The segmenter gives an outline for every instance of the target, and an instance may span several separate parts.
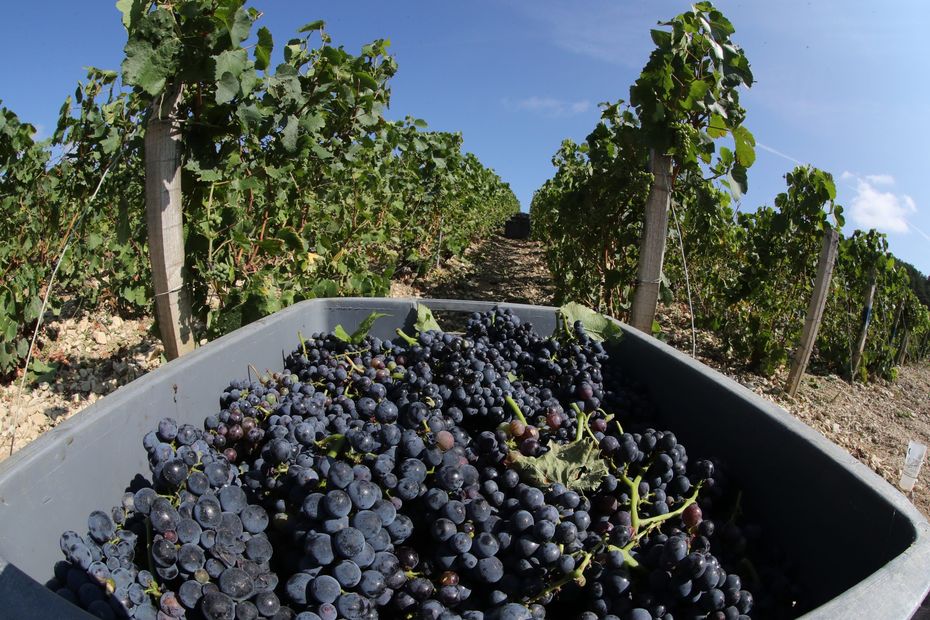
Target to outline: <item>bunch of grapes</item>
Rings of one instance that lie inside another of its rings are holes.
[[[462,335],[427,330],[390,341],[368,336],[355,340],[314,333],[285,359],[285,370],[231,383],[221,396],[219,411],[206,416],[202,429],[165,418],[143,440],[152,473],[152,486],[128,495],[112,513],[93,512],[85,538],[69,531],[61,538],[66,560],[56,568],[55,590],[100,618],[148,618],[318,620],[388,618],[436,620],[528,620],[548,617],[623,620],[690,618],[746,619],[755,609],[771,615],[794,613],[803,596],[778,564],[761,561],[764,537],[756,526],[742,527],[738,500],[719,463],[691,458],[674,433],[653,428],[650,402],[610,364],[610,351],[576,322],[545,338],[509,311],[497,310],[471,316]]]
[[[151,573],[138,567],[135,556],[140,536],[144,536],[144,524],[135,514],[133,494],[128,492],[120,505],[112,509],[112,516],[102,511],[93,511],[88,518],[86,535],[82,536],[73,531],[64,532],[60,539],[60,547],[66,559],[55,565],[55,577],[49,585],[61,596],[101,618],[127,617],[142,620],[154,620],[157,616],[157,608],[151,596],[157,593],[152,589],[153,577]]]

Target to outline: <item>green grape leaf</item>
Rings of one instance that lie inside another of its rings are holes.
[[[674,300],[674,293],[671,288],[669,281],[664,272],[661,275],[659,297],[662,303],[669,306]]]
[[[748,188],[748,181],[746,168],[736,163],[727,175],[727,181],[730,192],[734,199],[738,200],[744,195]]]
[[[236,12],[232,23],[229,30],[232,47],[238,48],[245,39],[248,38],[251,27],[252,21],[246,10],[240,7]]]
[[[307,241],[300,236],[294,228],[290,227],[285,227],[278,232],[278,236],[284,243],[287,247],[293,251],[300,252],[307,252],[309,248]]]
[[[41,299],[38,295],[30,296],[28,303],[23,307],[23,316],[28,322],[38,318],[42,309],[42,303]]]
[[[352,336],[345,331],[341,324],[336,325],[333,331],[333,335],[338,339],[344,342],[351,343],[352,341]]]
[[[749,130],[742,126],[732,129],[732,134],[734,139],[736,156],[738,163],[745,168],[751,167],[755,160],[755,141],[754,137]]]
[[[325,27],[325,20],[317,20],[304,25],[298,29],[297,33],[311,32],[321,30]]]
[[[654,43],[661,49],[666,49],[671,47],[671,34],[665,31],[653,29],[649,32]]]
[[[308,133],[313,134],[318,132],[325,127],[325,119],[323,115],[319,113],[314,114],[305,114],[300,117],[300,126]]]
[[[336,326],[333,331],[334,336],[341,341],[352,344],[360,344],[368,334],[372,326],[377,319],[388,315],[384,313],[377,312],[373,312],[363,320],[352,334],[349,334],[341,324]]]
[[[322,57],[332,64],[341,64],[344,58],[345,52],[330,46],[325,46],[319,51]]]
[[[715,139],[725,136],[727,133],[727,128],[726,121],[720,114],[713,114],[708,122],[707,131],[708,136]]]
[[[128,84],[140,88],[150,95],[157,95],[163,91],[167,80],[178,71],[182,45],[174,30],[174,19],[170,12],[164,9],[158,9],[153,12],[140,17],[136,28],[130,33],[130,37],[124,48],[125,58],[122,64],[123,79]]]
[[[98,232],[92,232],[88,234],[86,241],[86,247],[90,250],[95,250],[103,244],[104,239]]]
[[[255,67],[259,70],[266,70],[270,63],[270,59],[273,48],[273,39],[270,30],[265,27],[261,27],[257,33],[258,41],[254,50],[255,58]]]
[[[414,326],[418,333],[426,331],[443,331],[438,322],[428,307],[422,304],[417,304],[417,320],[414,325]]]
[[[133,30],[141,17],[145,14],[146,8],[149,4],[148,0],[117,0],[116,7],[122,14],[122,22],[127,31]]]
[[[216,103],[221,104],[227,103],[233,100],[239,92],[240,85],[238,79],[231,73],[226,71],[216,83]]]
[[[53,372],[57,369],[57,364],[48,364],[38,359],[33,359],[31,363],[31,369],[33,373],[40,374],[45,374]]]
[[[44,382],[52,382],[56,375],[58,368],[58,364],[49,364],[37,359],[33,359],[30,364],[30,368],[27,374],[27,381],[32,384],[36,384]]]
[[[167,78],[176,72],[176,57],[180,50],[180,42],[174,39],[163,42],[158,48],[154,48],[147,40],[131,39],[126,45],[124,49],[126,56],[122,64],[122,68],[125,82],[140,88],[150,95],[158,95],[164,88]]]
[[[378,82],[368,73],[363,71],[359,71],[355,73],[356,79],[358,79],[361,85],[371,90],[377,90],[378,86]]]
[[[377,319],[388,315],[386,313],[372,312],[369,316],[360,323],[358,328],[351,334],[350,339],[351,342],[356,344],[361,343],[363,339],[367,336],[374,323]]]
[[[558,311],[558,315],[567,330],[577,321],[581,321],[586,333],[594,340],[601,341],[622,337],[622,328],[608,317],[594,310],[576,302],[571,302],[560,307]]]
[[[116,232],[117,230],[117,243],[121,245],[128,243],[131,235],[131,231],[129,217],[129,203],[125,196],[121,194],[118,207]]]
[[[596,490],[609,471],[597,447],[583,438],[566,444],[550,443],[549,451],[538,457],[528,457],[518,453],[513,453],[513,466],[528,484],[539,487],[548,487],[556,483],[560,483],[571,489],[583,492]]]
[[[299,122],[296,116],[290,115],[281,136],[282,144],[287,151],[292,153],[296,151],[297,147],[297,142]]]
[[[215,68],[214,73],[214,77],[218,80],[227,72],[238,78],[248,66],[248,59],[247,52],[242,49],[225,51],[212,57]]]
[[[263,112],[259,107],[253,104],[252,104],[238,106],[236,114],[243,126],[247,127],[250,130],[255,130],[261,122],[263,118]]]

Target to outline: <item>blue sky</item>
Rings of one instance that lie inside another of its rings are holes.
[[[270,28],[279,47],[304,23],[323,18],[335,42],[353,51],[374,38],[388,38],[399,64],[389,116],[399,118],[409,114],[426,119],[432,128],[463,132],[466,147],[509,182],[526,209],[535,190],[554,172],[549,161],[563,138],[583,139],[598,120],[597,103],[626,97],[652,46],[648,31],[657,22],[687,9],[689,3],[664,0],[637,2],[578,0],[473,0],[466,3],[357,1],[352,3],[256,2],[250,3],[267,13],[260,22]],[[750,190],[740,205],[745,210],[769,203],[784,186],[783,175],[799,161],[830,170],[837,182],[840,203],[846,207],[847,229],[876,227],[889,235],[892,252],[930,274],[930,193],[926,181],[930,161],[924,146],[930,143],[930,82],[925,78],[930,42],[924,31],[930,22],[930,4],[923,0],[904,0],[881,6],[875,2],[824,1],[741,2],[722,0],[717,4],[736,26],[735,40],[745,48],[758,84],[742,95],[748,112],[747,125],[757,138],[757,162],[749,172]],[[16,3],[6,8],[0,27],[0,51],[6,60],[0,100],[48,135],[62,101],[90,65],[118,69],[125,37],[117,11],[109,0]]]

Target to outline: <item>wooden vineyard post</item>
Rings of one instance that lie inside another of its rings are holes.
[[[646,205],[644,226],[638,262],[637,283],[630,313],[630,325],[651,336],[658,300],[668,227],[668,219],[672,179],[672,160],[670,156],[657,153],[655,149],[650,149],[650,159],[649,168],[654,177]]]
[[[908,345],[909,347],[910,329],[906,326],[905,326],[904,337],[903,335],[902,343],[898,351],[895,362],[895,366],[902,366],[906,360]]]
[[[890,338],[890,343],[893,345],[895,339],[897,334],[898,328],[901,322],[907,299],[906,296],[898,306],[898,308],[892,328],[892,332]]]
[[[190,302],[183,285],[184,247],[182,208],[180,141],[180,124],[177,117],[177,109],[181,96],[181,86],[177,85],[152,103],[145,133],[145,166],[146,216],[149,250],[153,276],[157,318],[166,357],[170,360],[193,350],[194,340],[192,331]]]
[[[829,227],[823,238],[823,243],[817,267],[817,273],[811,298],[802,332],[800,345],[793,356],[786,389],[789,395],[794,396],[798,388],[801,379],[809,361],[818,332],[828,293],[838,245],[839,235],[835,229]]]
[[[877,275],[873,269],[865,294],[865,304],[863,310],[863,317],[861,330],[851,360],[851,375],[850,380],[854,383],[864,350],[868,329],[871,319],[873,302],[877,284]]]

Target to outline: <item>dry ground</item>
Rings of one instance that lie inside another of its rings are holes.
[[[891,482],[897,484],[909,438],[930,445],[930,364],[903,367],[897,384],[881,382],[853,386],[837,376],[806,376],[796,398],[790,398],[780,389],[785,377],[764,378],[730,364],[711,334],[698,333],[697,358],[744,384],[764,397],[774,401],[842,447]],[[8,455],[15,421],[15,450],[101,397],[159,365],[163,360],[160,342],[150,334],[151,319],[125,320],[99,312],[84,313],[71,318],[51,320],[40,339],[40,359],[60,365],[52,382],[29,386],[20,394],[18,382],[0,386],[0,461]],[[463,260],[453,260],[420,281],[398,281],[392,285],[391,296],[454,298],[550,305],[554,291],[539,243],[494,237],[471,249]],[[686,308],[676,307],[663,310],[662,323],[669,326],[668,341],[688,353],[691,348]],[[930,515],[929,468],[910,497],[924,514]]]
[[[161,342],[150,334],[152,319],[124,320],[101,311],[80,313],[76,316],[49,320],[39,337],[37,357],[44,362],[59,367],[52,379],[20,389],[21,381],[0,385],[0,461],[8,456],[12,448],[18,450],[44,432],[107,394],[156,367],[163,361]]]

